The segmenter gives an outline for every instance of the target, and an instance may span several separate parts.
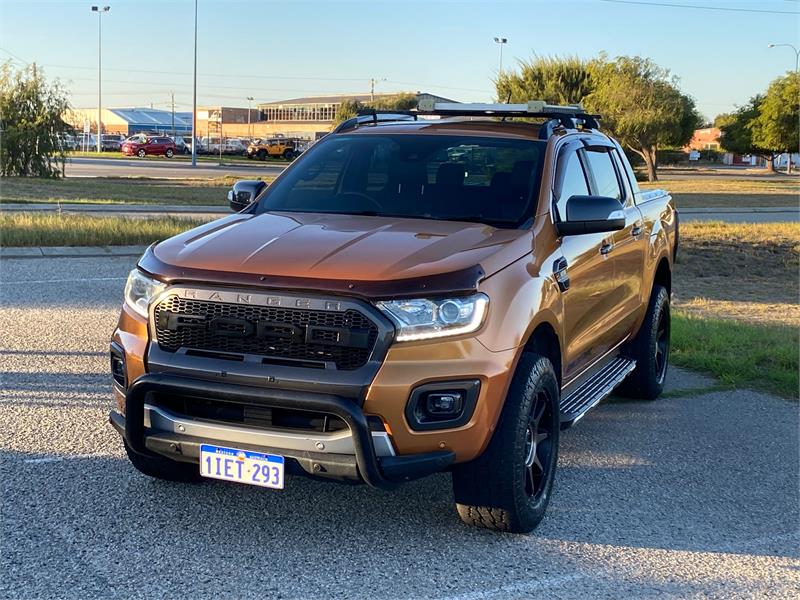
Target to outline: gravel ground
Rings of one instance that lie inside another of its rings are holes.
[[[132,258],[0,260],[0,322],[3,378],[0,396],[0,475],[3,479],[0,539],[0,598],[324,598],[335,597],[483,599],[498,598],[745,597],[794,597],[800,588],[798,480],[798,405],[751,391],[696,391],[714,384],[709,379],[672,370],[669,395],[654,403],[615,401],[605,403],[564,435],[555,492],[548,515],[534,535],[500,535],[463,526],[454,513],[448,476],[440,475],[407,485],[392,493],[290,477],[281,492],[222,483],[180,485],[154,481],[136,473],[123,457],[120,441],[106,421],[110,395],[106,349],[117,315],[125,275],[134,262]]]

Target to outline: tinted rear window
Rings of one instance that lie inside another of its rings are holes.
[[[533,214],[546,144],[540,141],[464,136],[412,134],[334,135],[320,142],[307,152],[292,169],[272,185],[259,203],[258,211],[294,211],[377,215],[486,222],[501,227],[516,227]]]

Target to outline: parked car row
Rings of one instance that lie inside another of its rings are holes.
[[[253,159],[265,160],[269,157],[292,160],[301,154],[309,144],[306,140],[276,136],[272,138],[222,138],[210,136],[196,138],[197,155],[238,155]],[[121,134],[103,134],[100,140],[101,150],[122,152],[125,156],[137,156],[158,155],[170,158],[177,154],[191,155],[192,151],[192,137],[171,136],[161,133],[152,133],[138,133],[127,138]],[[58,136],[65,150],[94,151],[97,147],[97,134],[80,133],[76,135],[64,134]]]

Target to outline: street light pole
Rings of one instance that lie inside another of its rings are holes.
[[[795,61],[795,72],[796,76],[800,77],[800,50],[792,44],[787,43],[777,44],[770,43],[767,48],[782,47],[790,47],[795,53],[796,60]],[[798,105],[798,152],[800,152],[800,101]],[[787,162],[787,172],[791,172],[791,152],[789,152]]]
[[[254,97],[250,96],[247,97],[248,103],[248,137],[252,139],[251,124],[251,104],[254,99]]]
[[[97,121],[97,130],[96,147],[97,153],[101,153],[102,149],[101,144],[101,127],[102,105],[102,86],[101,82],[102,50],[102,14],[106,12],[110,11],[110,6],[103,6],[103,7],[92,5],[91,10],[98,13],[98,98]]]
[[[499,74],[502,74],[503,70],[503,47],[508,41],[508,39],[503,37],[494,37],[494,42],[499,45]]]
[[[191,166],[196,168],[197,162],[197,137],[196,132],[197,110],[197,26],[198,0],[195,0],[194,15],[194,56],[193,79],[193,107],[192,130],[192,143]]]

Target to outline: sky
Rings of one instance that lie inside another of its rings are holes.
[[[700,110],[708,119],[743,104],[795,65],[795,53],[788,47],[767,48],[769,43],[791,43],[800,48],[800,1],[796,0],[438,0],[198,0],[198,106],[247,106],[249,95],[259,102],[333,93],[368,93],[372,78],[376,78],[376,92],[427,91],[460,101],[493,101],[493,80],[500,67],[498,36],[509,39],[503,50],[503,69],[507,71],[535,55],[576,55],[589,59],[599,54],[647,56],[679,78],[680,88],[695,99]],[[191,110],[194,0],[105,0],[112,10],[102,15],[103,106],[169,106],[173,92],[177,110]],[[50,78],[61,78],[75,107],[97,106],[98,14],[90,11],[92,0],[0,0],[0,60],[11,60],[16,68],[36,61]]]

